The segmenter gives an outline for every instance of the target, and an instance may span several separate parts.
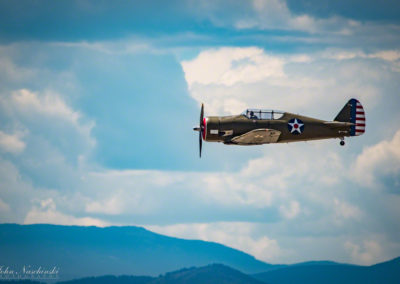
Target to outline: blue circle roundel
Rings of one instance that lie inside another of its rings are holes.
[[[304,122],[303,124],[302,120],[296,118],[292,118],[294,119],[289,120],[288,124],[288,128],[290,133],[296,135],[302,134],[302,133],[304,130]]]

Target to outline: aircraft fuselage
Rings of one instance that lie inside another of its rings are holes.
[[[350,125],[344,126],[333,126],[329,122],[309,117],[294,114],[286,112],[280,119],[251,119],[243,115],[227,116],[211,116],[204,118],[205,126],[203,136],[203,140],[210,142],[222,142],[226,144],[238,144],[230,140],[234,137],[236,137],[257,129],[265,129],[276,130],[280,132],[279,139],[274,143],[284,143],[317,139],[342,138],[346,136],[350,136]],[[291,131],[295,125],[291,126],[290,127],[289,122],[294,119],[297,119],[297,121],[301,121],[302,127],[297,131]]]

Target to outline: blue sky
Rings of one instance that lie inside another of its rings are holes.
[[[180,237],[216,241],[242,250],[270,263],[289,263],[314,259],[325,259],[362,264],[369,264],[400,256],[400,195],[400,127],[399,100],[400,42],[399,4],[395,1],[336,1],[289,1],[267,0],[241,1],[186,1],[148,1],[144,4],[134,1],[0,1],[0,222],[96,225],[139,225],[161,233]],[[353,96],[361,101],[367,113],[367,129],[364,136],[348,139],[345,147],[340,147],[338,141],[319,141],[293,144],[238,147],[207,143],[203,145],[203,159],[198,159],[198,138],[191,128],[198,123],[200,104],[204,101],[206,115],[221,115],[239,113],[247,107],[280,109],[328,120],[334,118],[345,102]]]

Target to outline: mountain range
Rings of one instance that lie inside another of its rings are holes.
[[[258,260],[248,254],[217,243],[194,240],[188,240],[170,237],[154,233],[140,227],[101,227],[69,226],[39,224],[29,225],[7,224],[0,224],[0,265],[6,265],[17,270],[29,265],[33,269],[39,265],[47,269],[58,267],[60,280],[90,276],[113,275],[144,275],[153,276],[187,267],[199,267],[214,263],[223,264],[246,273],[260,273],[269,269],[273,266]]]
[[[253,284],[270,283],[400,283],[400,258],[370,266],[362,266],[323,261],[315,261],[290,265],[274,265],[262,262],[245,253],[216,243],[192,240],[186,240],[159,235],[139,227],[109,227],[105,228],[38,224],[34,225],[0,224],[0,265],[2,272],[7,268],[17,270],[27,266],[33,269],[38,265],[43,269],[56,266],[59,271],[57,280],[49,281],[66,284],[101,284],[105,283],[128,284],[138,284],[223,283],[237,284],[246,283]],[[41,283],[33,281],[21,281],[18,283]],[[16,282],[1,281],[1,284]]]

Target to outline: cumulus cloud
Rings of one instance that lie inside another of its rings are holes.
[[[252,236],[258,224],[242,222],[217,222],[215,223],[204,223],[178,224],[163,226],[145,226],[149,229],[159,233],[183,238],[190,239],[200,239],[224,244],[237,249],[241,250],[250,254],[261,260],[269,262],[276,262],[282,255],[282,250],[279,246],[277,240],[271,239],[266,236],[254,237]]]
[[[384,51],[379,51],[368,55],[366,56],[373,58],[380,58],[387,61],[398,61],[400,58],[400,50],[382,50]]]
[[[288,7],[286,1],[282,0],[254,0],[250,1],[231,1],[231,8],[229,13],[221,13],[226,10],[226,3],[223,1],[202,1],[202,5],[196,5],[196,10],[194,7],[194,1],[188,1],[192,3],[193,9],[198,16],[209,19],[214,25],[226,27],[226,26],[233,27],[237,29],[279,30],[286,30],[306,32],[312,34],[318,34],[325,33],[331,35],[349,36],[363,28],[363,23],[354,20],[336,16],[332,16],[325,18],[317,18],[305,13],[301,14],[294,14]]]
[[[281,214],[286,218],[291,219],[297,216],[300,212],[300,206],[298,202],[296,201],[289,201],[291,202],[287,205],[281,205],[279,209],[280,209]]]
[[[264,187],[262,183],[249,183],[247,179],[241,179],[239,175],[234,176],[228,173],[220,174],[215,174],[209,173],[201,178],[204,185],[202,187],[204,190],[204,197],[223,205],[231,206],[235,204],[241,206],[252,206],[259,208],[270,207],[274,194],[269,185]]]
[[[10,161],[0,157],[0,194],[2,213],[0,216],[0,222],[16,222],[21,223],[28,209],[27,203],[29,205],[30,200],[35,194],[39,195],[39,189],[36,193],[32,185],[22,179],[20,171],[17,166]]]
[[[96,213],[112,215],[124,214],[141,215],[151,214],[158,211],[163,202],[164,195],[161,191],[177,181],[179,177],[172,174],[164,173],[156,171],[126,170],[116,171],[118,170],[106,170],[101,172],[90,172],[86,174],[83,181],[83,185],[91,188],[90,192],[91,196],[89,200],[85,205],[85,211],[89,213]]]
[[[2,110],[4,119],[7,119],[9,124],[13,126],[18,130],[22,129],[28,131],[28,136],[36,133],[29,132],[29,128],[37,127],[43,124],[47,124],[47,128],[40,129],[40,133],[48,133],[53,131],[57,131],[57,128],[64,130],[68,128],[76,132],[92,147],[95,145],[95,140],[91,137],[91,132],[94,126],[94,121],[84,121],[80,113],[69,106],[61,95],[53,91],[47,90],[40,92],[36,92],[26,89],[19,89],[19,90],[3,93],[0,97],[0,109]]]
[[[358,45],[381,48],[383,42],[389,43],[393,46],[398,46],[398,34],[399,26],[393,23],[363,20],[361,21],[336,14],[332,14],[323,16],[314,16],[307,12],[297,13],[293,12],[288,6],[287,0],[254,0],[246,1],[234,0],[229,2],[229,9],[227,9],[226,2],[222,0],[204,1],[201,4],[197,1],[189,0],[187,4],[194,15],[202,21],[207,20],[211,22],[214,26],[233,29],[240,31],[250,32],[249,41],[254,38],[253,31],[284,31],[277,34],[261,34],[256,36],[257,40],[264,43],[272,41],[286,44],[291,43],[312,44],[317,43],[325,45],[334,46],[346,45],[351,46]],[[244,37],[242,32],[239,37]]]
[[[24,134],[18,133],[11,135],[4,132],[0,130],[0,149],[4,151],[5,152],[16,154],[20,153],[25,149],[26,145],[21,139],[23,135]]]
[[[94,218],[88,217],[82,217],[78,218],[73,216],[67,215],[61,212],[57,211],[56,205],[52,198],[50,198],[43,200],[36,200],[36,204],[27,214],[24,220],[23,224],[32,224],[41,223],[50,224],[71,225],[96,226],[103,227],[109,225],[109,223]]]
[[[206,111],[211,114],[236,114],[248,107],[259,107],[280,109],[295,112],[303,112],[318,108],[318,113],[328,112],[329,108],[336,106],[338,111],[349,98],[356,97],[364,104],[372,108],[376,106],[382,95],[378,89],[379,82],[386,77],[391,76],[390,72],[396,72],[397,61],[385,60],[387,64],[378,67],[371,59],[376,58],[384,59],[383,53],[376,53],[366,54],[360,51],[348,52],[337,50],[327,50],[312,56],[305,54],[301,55],[273,55],[264,50],[254,47],[241,48],[231,47],[225,47],[217,49],[204,50],[194,59],[181,62],[189,88],[190,94],[196,101],[205,103]],[[327,116],[327,120],[334,118]]]
[[[24,178],[34,180],[35,184],[49,188],[54,187],[58,189],[64,188],[70,188],[79,182],[80,170],[86,165],[88,157],[96,145],[96,141],[91,134],[95,122],[84,118],[80,112],[73,109],[62,96],[56,92],[48,90],[37,92],[27,89],[21,89],[13,91],[3,92],[0,96],[0,102],[1,118],[3,122],[2,127],[6,130],[0,130],[0,150],[18,155],[13,156],[11,161],[25,170],[21,173]]]
[[[94,215],[118,216],[123,219],[129,216],[137,216],[136,220],[142,222],[166,223],[179,221],[181,222],[188,221],[196,215],[212,220],[225,219],[230,213],[239,214],[246,214],[244,210],[261,210],[271,207],[271,201],[276,194],[261,182],[257,183],[249,183],[239,175],[233,175],[229,173],[194,173],[126,170],[118,171],[105,171],[99,172],[92,172],[84,175],[81,185],[81,194],[80,203],[83,202],[84,212]],[[159,214],[163,214],[164,218],[158,218]]]
[[[242,48],[226,48],[207,50],[199,54],[194,60],[184,61],[181,63],[185,73],[185,77],[190,89],[195,83],[204,84],[219,84],[227,86],[231,86],[237,83],[253,83],[269,77],[279,77],[283,76],[283,61],[276,57],[270,56],[264,53],[262,49],[256,47]]]
[[[360,219],[360,218],[362,214],[361,210],[359,208],[344,201],[342,201],[337,198],[333,199],[335,211],[337,217],[336,221],[341,222],[341,219],[347,219],[349,218]]]
[[[345,248],[350,252],[351,256],[353,262],[362,264],[367,265],[371,265],[369,264],[374,263],[374,259],[381,258],[382,249],[381,246],[378,241],[372,240],[365,240],[360,244],[349,241],[345,243]]]
[[[92,143],[95,141],[90,137],[90,133],[94,125],[93,122],[84,124],[80,123],[81,115],[79,112],[72,109],[59,94],[50,91],[46,91],[42,93],[33,92],[27,89],[20,89],[12,93],[11,96],[2,98],[2,106],[10,111],[14,111],[16,115],[20,117],[25,116],[29,119],[35,116],[40,115],[45,116],[49,119],[61,119],[71,124]]]
[[[2,51],[3,47],[0,47],[0,71],[1,77],[9,82],[18,82],[18,83],[34,78],[36,71],[37,70],[34,70],[18,66],[8,57],[3,55],[1,51]]]
[[[364,148],[361,154],[357,158],[353,169],[353,173],[358,183],[373,188],[378,188],[382,187],[382,183],[385,178],[392,177],[394,180],[394,185],[398,186],[400,182],[399,178],[400,174],[400,131],[398,129],[391,140],[384,140],[374,145]]]
[[[22,89],[17,91],[12,94],[12,101],[15,102],[16,106],[19,107],[25,111],[29,110],[54,116],[60,116],[75,123],[79,117],[78,113],[71,110],[59,96],[52,94],[47,93],[39,97],[37,93],[32,92],[26,89]]]
[[[326,154],[328,146],[318,146],[314,145],[296,145],[286,146],[285,154],[279,151],[264,157],[251,160],[242,166],[240,170],[233,172],[206,172],[198,173],[125,170],[121,171],[109,170],[88,173],[84,175],[80,186],[83,205],[85,213],[113,216],[136,216],[145,222],[146,218],[167,212],[174,222],[188,221],[194,216],[199,214],[212,221],[221,221],[231,214],[237,215],[244,219],[255,221],[260,220],[267,221],[281,219],[296,219],[304,213],[320,209],[318,203],[325,199],[321,197],[315,198],[321,188],[334,188],[347,178],[347,169],[343,165],[343,160],[334,154]],[[306,161],[314,155],[325,155],[325,159],[315,160],[313,164]],[[151,219],[151,222],[162,223],[167,221]],[[335,192],[325,192],[325,198],[328,194],[334,197]],[[193,216],[185,214],[181,215],[182,212],[192,212]],[[302,187],[298,185],[298,180],[302,180]],[[336,176],[332,177],[330,172],[335,172]],[[328,202],[327,206],[334,206]]]
[[[390,62],[397,62],[400,58],[400,51],[396,49],[390,50],[382,50],[375,52],[366,53],[365,51],[358,49],[353,49],[345,50],[335,49],[331,48],[326,50],[321,53],[321,57],[324,58],[339,60],[345,60],[357,58],[374,58],[379,59]]]
[[[305,31],[312,33],[325,31],[334,32],[342,34],[347,34],[351,33],[350,27],[360,25],[355,21],[351,21],[337,17],[333,17],[326,19],[316,19],[311,16],[306,14],[298,15],[293,14],[289,9],[285,1],[275,0],[255,0],[251,1],[254,14],[250,17],[244,17],[236,21],[235,26],[240,29],[256,28],[263,29],[285,29]],[[333,27],[333,29],[327,29]]]
[[[10,210],[10,206],[1,199],[0,200],[0,210],[1,212],[5,212]]]

